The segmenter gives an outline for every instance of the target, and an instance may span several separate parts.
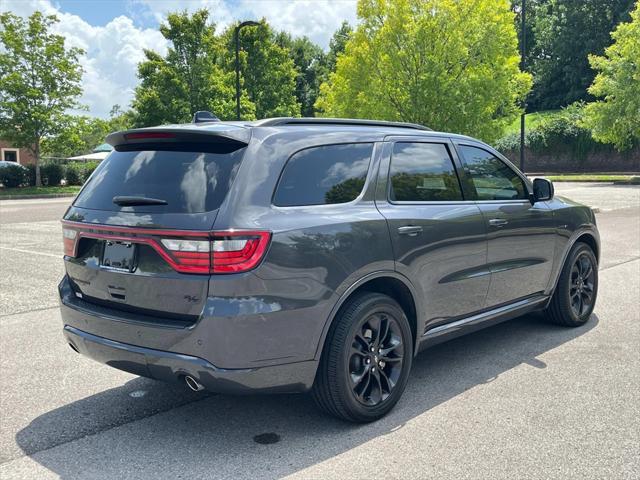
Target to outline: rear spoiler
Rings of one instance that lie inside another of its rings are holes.
[[[249,143],[251,136],[251,130],[241,126],[216,123],[208,123],[201,125],[174,125],[126,130],[112,133],[106,137],[106,142],[111,145],[117,150],[131,148],[139,145],[154,144],[165,144],[169,145],[177,143],[203,143],[226,144],[230,147],[241,148]]]

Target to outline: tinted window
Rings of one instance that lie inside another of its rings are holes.
[[[394,145],[390,171],[391,181],[390,200],[395,201],[449,201],[462,200],[462,194],[455,169],[447,148],[444,144],[428,143],[406,143],[402,142]]]
[[[218,153],[205,152],[148,150],[140,151],[113,151],[99,166],[75,201],[75,206],[92,209],[119,211],[119,210],[161,213],[199,213],[219,208],[227,193],[244,152],[244,148],[232,152]],[[141,196],[165,200],[168,205],[151,205],[128,207],[121,207],[113,203],[113,196]]]
[[[480,148],[468,146],[461,146],[460,150],[467,166],[470,177],[477,193],[478,200],[490,200],[523,199],[527,199],[527,191],[521,178],[508,166],[502,161],[487,151]]]
[[[356,199],[362,191],[367,174],[373,147],[373,144],[346,144],[342,145],[331,145],[309,148],[296,153],[289,160],[285,166],[274,196],[274,204],[278,206],[295,206],[344,203]]]

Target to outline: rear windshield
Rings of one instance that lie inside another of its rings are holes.
[[[76,199],[74,205],[83,208],[112,211],[125,211],[163,213],[201,213],[217,209],[225,199],[244,153],[245,147],[231,151],[222,147],[220,152],[187,151],[185,146],[175,150],[157,150],[113,151],[98,167]],[[112,201],[116,196],[126,196],[152,198],[165,201],[167,205],[151,205],[119,206]]]

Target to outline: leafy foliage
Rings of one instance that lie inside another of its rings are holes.
[[[619,22],[627,19],[634,0],[527,0],[527,51],[526,55],[527,67],[534,75],[534,85],[528,103],[530,111],[556,109],[573,103],[579,100],[590,100],[587,89],[593,80],[595,73],[590,67],[588,59],[589,54],[603,55],[605,48],[612,42],[609,34]],[[513,7],[519,14],[522,0],[512,0]]]
[[[494,140],[520,111],[519,104],[530,87],[531,75],[519,71],[515,27],[507,1],[460,2],[452,0],[360,0],[358,7],[360,24],[347,43],[344,54],[338,56],[336,72],[330,75],[329,81],[321,86],[321,95],[316,105],[326,116],[374,118],[422,123],[439,129],[469,134],[488,140]]]
[[[243,94],[247,96],[250,102],[255,108],[255,115],[241,113],[242,118],[261,118],[285,116],[300,116],[300,105],[297,101],[296,94],[296,81],[298,74],[290,50],[278,44],[276,35],[264,19],[257,26],[241,29],[239,34],[241,50],[240,55]],[[235,26],[231,26],[227,31],[222,34],[227,50],[223,67],[226,71],[235,72],[235,45],[233,32]],[[232,98],[235,94],[235,89]]]
[[[83,185],[98,166],[98,162],[70,162],[65,165],[64,170],[64,174],[67,185]]]
[[[45,185],[52,186],[56,186],[60,184],[64,176],[64,169],[61,164],[50,162],[42,165],[41,170],[42,180]]]
[[[61,130],[57,135],[44,138],[42,142],[42,155],[49,157],[66,158],[91,153],[94,148],[104,142],[106,136],[111,132],[124,130],[133,127],[132,112],[122,112],[117,105],[112,110],[112,116],[107,120],[85,116],[64,115],[61,119],[63,123]]]
[[[13,188],[18,187],[24,185],[28,182],[28,170],[21,166],[16,164],[17,165],[6,165],[0,168],[0,183],[6,188]]]
[[[590,130],[584,126],[585,104],[577,103],[559,111],[548,114],[536,125],[525,132],[525,147],[536,153],[542,153],[553,152],[558,154],[567,153],[574,159],[584,159],[589,152],[607,149],[604,145],[593,139]],[[520,139],[519,134],[513,133],[502,138],[495,143],[495,148],[506,154],[519,151],[520,145]]]
[[[587,105],[584,125],[592,130],[594,138],[606,143],[611,143],[619,150],[627,149],[640,141],[640,3],[636,3],[631,22],[620,24],[612,34],[615,43],[606,49],[605,56],[590,56],[589,59],[593,68],[599,72],[589,90],[592,95],[603,99]]]
[[[322,49],[317,45],[310,41],[307,37],[293,38],[288,33],[282,32],[276,36],[276,43],[290,52],[292,58],[296,69],[296,83],[295,94],[303,117],[312,117],[316,114],[314,106],[318,96],[320,85],[325,74],[325,55]]]
[[[136,88],[133,104],[136,126],[145,126],[190,121],[194,112],[200,110],[210,110],[223,119],[233,118],[235,106],[235,90],[233,73],[222,69],[219,64],[223,52],[221,43],[215,34],[215,25],[208,22],[208,11],[200,10],[191,15],[186,12],[168,14],[166,23],[161,25],[160,30],[164,37],[172,43],[165,58],[151,50],[145,50],[146,60],[139,64],[138,73],[142,83]]]
[[[37,11],[25,20],[9,12],[0,14],[0,90],[0,135],[16,146],[28,149],[36,159],[36,184],[40,186],[40,145],[42,138],[56,135],[61,129],[63,124],[62,120],[67,110],[80,107],[77,100],[82,91],[80,84],[82,69],[78,60],[83,51],[74,47],[66,49],[64,37],[50,33],[50,29],[57,21],[56,16],[46,16]]]

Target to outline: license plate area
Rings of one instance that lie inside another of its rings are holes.
[[[101,267],[109,269],[128,272],[132,272],[135,268],[137,248],[135,243],[122,241],[104,240],[103,252],[101,262]]]

